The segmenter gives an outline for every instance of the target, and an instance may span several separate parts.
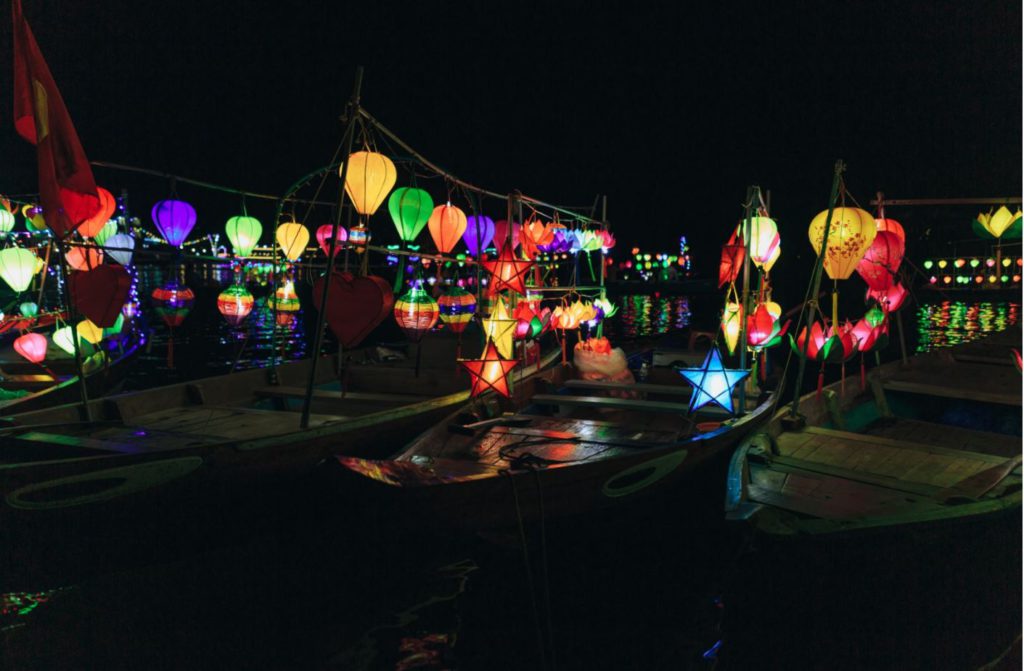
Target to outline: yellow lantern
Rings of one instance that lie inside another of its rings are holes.
[[[310,239],[310,235],[307,229],[301,224],[297,222],[291,221],[279,225],[276,232],[276,238],[286,258],[290,261],[294,262],[302,255]]]
[[[781,255],[781,244],[778,244],[775,248],[771,256],[768,260],[763,263],[762,268],[765,273],[769,273],[772,268]]]
[[[76,325],[76,330],[80,338],[92,344],[97,344],[103,339],[103,329],[97,326],[88,319],[84,319]]]
[[[492,341],[503,358],[512,358],[514,333],[517,321],[511,318],[503,299],[499,295],[491,315],[483,321],[484,330],[488,338]]]
[[[1001,238],[1006,231],[1016,222],[1020,219],[1021,215],[1020,211],[1013,215],[1006,206],[1001,206],[995,213],[989,214],[983,213],[978,215],[976,220],[988,234],[997,239]]]
[[[396,169],[392,161],[382,154],[374,152],[362,151],[350,154],[348,169],[345,175],[345,189],[357,212],[363,215],[371,215],[375,213],[396,183],[397,175]],[[343,165],[339,170],[339,176],[344,169]]]
[[[731,301],[726,303],[722,321],[722,329],[726,344],[730,355],[734,353],[739,340],[743,318],[743,312],[742,305],[738,302]]]
[[[834,280],[848,279],[873,242],[877,232],[877,226],[872,216],[867,212],[859,208],[838,207],[834,209],[828,239],[826,243],[823,265],[829,277]],[[816,254],[820,253],[828,214],[827,209],[813,218],[808,230],[809,240]]]
[[[762,268],[772,257],[781,242],[776,222],[769,217],[755,216],[749,220],[749,251],[751,260],[758,268]]]

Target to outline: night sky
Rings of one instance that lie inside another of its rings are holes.
[[[294,179],[329,162],[343,132],[339,119],[359,64],[366,66],[362,102],[369,111],[427,157],[470,182],[501,192],[516,188],[549,202],[589,206],[598,194],[608,194],[609,218],[622,244],[672,248],[682,233],[691,237],[699,270],[710,274],[717,263],[717,248],[741,213],[740,204],[749,183],[771,190],[773,215],[781,224],[784,250],[805,247],[809,218],[826,206],[833,162],[841,156],[848,164],[847,185],[864,207],[878,188],[891,197],[1019,196],[1021,175],[1021,2],[735,3],[475,3],[309,3],[23,0],[25,10],[91,159],[135,165],[266,193],[281,194]],[[0,88],[3,130],[0,134],[1,192],[35,191],[34,149],[16,135],[11,122],[10,14],[3,19]],[[152,201],[167,196],[167,182],[96,169],[97,181],[112,190],[129,187],[136,213],[145,218]],[[240,208],[237,199],[179,186],[179,195],[198,204],[201,229],[216,230]],[[484,209],[501,219],[505,206],[493,200]],[[393,236],[386,217],[374,230]],[[444,189],[434,182],[435,201]]]

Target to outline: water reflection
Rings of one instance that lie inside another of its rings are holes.
[[[608,323],[608,329],[613,336],[626,340],[662,334],[672,330],[682,329],[690,325],[691,316],[690,299],[685,296],[671,296],[629,295],[618,298],[620,308],[617,315]]]
[[[916,317],[916,352],[924,352],[972,341],[985,335],[1003,330],[1018,323],[1020,305],[1016,303],[1007,301],[989,302],[970,302],[945,300],[929,304],[920,305]]]

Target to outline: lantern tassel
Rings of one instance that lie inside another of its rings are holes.
[[[839,321],[838,318],[838,291],[834,288],[832,295],[832,326],[834,330],[837,330]]]

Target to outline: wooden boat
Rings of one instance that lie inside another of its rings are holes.
[[[867,390],[853,381],[832,384],[819,396],[813,392],[799,400],[800,421],[791,421],[789,408],[780,411],[764,431],[755,435],[735,453],[730,467],[727,516],[772,536],[828,536],[878,532],[901,534],[918,527],[944,528],[959,525],[976,525],[991,517],[1021,517],[1021,375],[1013,361],[1012,348],[1021,348],[1021,331],[1018,326],[978,342],[912,357],[905,365],[897,360],[873,370]]]
[[[673,369],[653,368],[647,380],[636,385],[575,379],[571,367],[562,365],[515,388],[516,412],[486,417],[479,407],[471,405],[433,428],[386,461],[339,455],[325,477],[331,478],[338,493],[375,508],[393,506],[396,514],[383,517],[419,527],[475,531],[510,529],[523,520],[574,516],[621,504],[689,478],[724,476],[729,456],[742,437],[761,426],[770,416],[774,394],[749,399],[748,412],[737,419],[706,407],[688,416],[689,386]]]
[[[242,538],[275,517],[290,514],[302,499],[304,479],[322,459],[337,453],[380,455],[419,433],[468,399],[468,380],[456,371],[452,358],[425,357],[424,361],[443,361],[443,368],[424,366],[417,376],[411,359],[388,362],[370,360],[372,350],[353,351],[339,378],[336,360],[325,360],[318,366],[309,427],[300,429],[300,414],[311,362],[303,361],[108,397],[90,402],[91,421],[82,421],[81,406],[72,404],[6,418],[0,432],[0,589],[15,584],[64,584],[78,576],[116,564],[140,562]]]

